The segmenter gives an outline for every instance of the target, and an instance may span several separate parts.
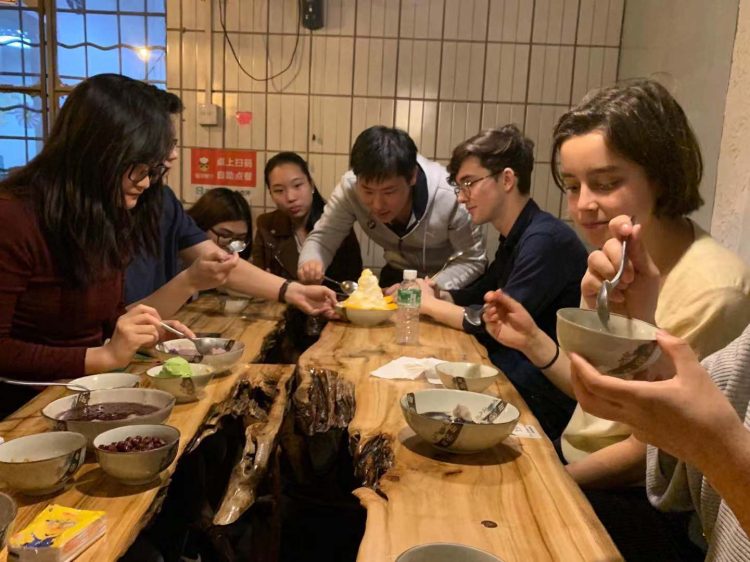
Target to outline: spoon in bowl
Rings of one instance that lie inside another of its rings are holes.
[[[73,407],[74,411],[79,412],[88,406],[91,390],[81,385],[60,382],[23,381],[0,376],[0,383],[5,383],[10,385],[35,387],[40,386],[63,386],[74,391],[78,392]]]
[[[341,288],[342,292],[346,294],[346,295],[350,295],[355,292],[358,288],[358,283],[354,281],[347,280],[340,282],[336,280],[324,275],[324,280],[337,285]]]
[[[89,392],[91,390],[81,385],[73,384],[62,382],[51,382],[29,381],[25,381],[7,378],[8,377],[0,377],[0,383],[3,383],[20,386],[29,386],[33,387],[38,386],[63,386],[74,390],[78,392]]]

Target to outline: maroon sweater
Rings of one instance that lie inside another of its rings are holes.
[[[104,338],[111,336],[117,319],[125,311],[123,303],[123,276],[121,272],[84,289],[78,289],[67,286],[59,275],[31,204],[6,195],[0,195],[0,374],[7,377],[31,380],[49,380],[59,378],[74,378],[85,374],[85,354],[87,348],[102,345]]]

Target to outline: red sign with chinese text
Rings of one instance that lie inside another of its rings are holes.
[[[235,187],[256,187],[256,150],[230,149],[191,148],[191,183],[195,185],[205,185]]]

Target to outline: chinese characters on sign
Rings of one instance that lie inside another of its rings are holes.
[[[256,150],[230,149],[191,148],[191,169],[190,180],[196,195],[200,196],[207,190],[207,186],[219,186],[235,188],[256,188]],[[246,189],[238,189],[244,195],[249,195]]]

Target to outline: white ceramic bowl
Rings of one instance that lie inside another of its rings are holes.
[[[497,368],[487,365],[465,362],[446,362],[435,365],[435,370],[445,388],[463,390],[467,390],[473,392],[482,392],[488,388],[499,376],[500,372]]]
[[[616,314],[611,314],[608,324],[609,330],[602,325],[596,311],[576,308],[564,308],[557,311],[557,336],[561,349],[567,352],[575,352],[585,358],[602,373],[623,378],[631,378],[634,373],[645,368],[658,359],[660,351],[656,341],[656,327],[643,321],[629,318]]]
[[[90,390],[105,390],[119,388],[132,388],[137,386],[140,381],[140,376],[128,373],[115,372],[111,373],[104,373],[82,377],[70,381],[68,389],[72,391],[80,391],[72,385],[81,386]]]
[[[503,411],[489,423],[454,423],[434,418],[423,414],[430,412],[452,413],[458,405],[466,406],[474,419],[480,419],[488,412],[498,405],[499,399],[489,395],[459,390],[439,389],[427,389],[404,395],[400,401],[401,409],[408,424],[420,437],[438,449],[461,454],[475,453],[492,447],[500,443],[512,433],[520,415],[516,407],[508,403]],[[411,396],[414,400],[413,409],[409,404]]]
[[[96,436],[105,431],[119,427],[130,425],[145,424],[158,424],[164,422],[169,416],[175,403],[175,397],[164,391],[153,389],[132,388],[126,389],[98,390],[90,392],[89,405],[108,403],[132,403],[148,405],[156,407],[154,412],[142,415],[133,416],[125,419],[109,421],[60,420],[60,416],[73,408],[78,395],[63,397],[48,404],[42,411],[42,415],[57,429],[75,431],[84,435],[91,447]]]
[[[205,388],[214,376],[214,369],[208,365],[191,363],[189,365],[193,374],[192,377],[177,377],[171,376],[163,377],[159,376],[163,368],[161,365],[148,369],[146,372],[151,387],[168,392],[173,395],[178,403],[189,402],[199,400],[202,396]]]
[[[142,485],[152,481],[175,460],[179,445],[180,432],[176,428],[166,425],[131,425],[110,430],[102,433],[95,438],[94,443],[97,460],[103,471],[120,482],[129,485]],[[100,449],[99,446],[121,441],[133,436],[152,437],[159,437],[165,441],[166,445],[160,448],[148,451],[120,452],[112,452]]]
[[[84,462],[86,450],[86,438],[80,433],[64,431],[34,434],[11,440],[0,445],[0,481],[4,481],[9,487],[29,495],[42,495],[54,492],[62,488]]]
[[[336,311],[343,310],[343,314],[340,314],[344,319],[356,325],[367,327],[375,326],[385,322],[391,318],[397,309],[388,310],[374,309],[360,309],[348,308],[337,306]]]
[[[452,543],[431,543],[416,546],[402,553],[396,560],[396,562],[502,562],[502,560],[487,552],[469,546]]]
[[[8,538],[12,533],[13,527],[13,523],[17,513],[17,507],[15,502],[11,497],[4,493],[0,493],[0,552],[5,546]]]
[[[235,341],[233,347],[228,351],[216,355],[204,354],[201,363],[208,365],[214,368],[216,374],[228,370],[240,361],[242,355],[245,349],[245,345],[240,341]],[[155,353],[160,359],[165,360],[176,356],[180,356],[188,359],[196,353],[195,347],[191,341],[187,339],[175,339],[159,343],[154,347]],[[229,339],[223,338],[196,338],[206,345],[217,347],[223,347]]]

